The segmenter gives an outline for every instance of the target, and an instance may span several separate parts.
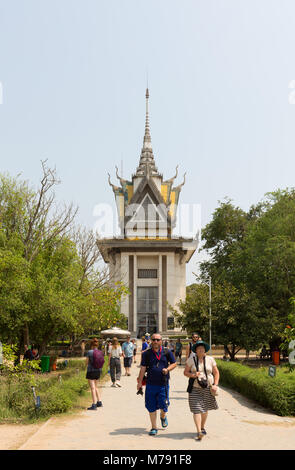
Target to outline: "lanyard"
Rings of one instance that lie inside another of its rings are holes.
[[[161,346],[160,351],[158,355],[153,349],[153,352],[156,356],[157,360],[160,361],[161,357],[162,348]]]

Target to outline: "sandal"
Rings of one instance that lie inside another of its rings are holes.
[[[159,430],[152,428],[149,433],[150,436],[156,436],[158,432],[158,431]]]
[[[201,431],[203,435],[207,435],[207,433],[205,429],[203,429],[205,428],[201,429]]]
[[[168,426],[168,422],[167,417],[163,418],[160,417],[161,421],[162,427],[165,428]]]
[[[202,432],[198,432],[196,438],[195,438],[197,441],[201,441],[203,439],[204,435]]]

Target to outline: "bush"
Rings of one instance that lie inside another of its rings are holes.
[[[79,375],[73,377],[67,380],[65,380],[63,375],[63,381],[49,388],[49,390],[40,393],[41,406],[40,411],[40,416],[44,417],[47,416],[68,411],[73,405],[76,400],[77,395],[81,395],[84,391],[88,389],[88,384],[85,378],[84,373],[80,372]]]
[[[257,402],[263,406],[272,410],[281,416],[295,416],[295,373],[289,373],[286,368],[277,369],[278,371],[276,378],[269,377],[267,368],[254,369],[234,362],[228,362],[217,359],[217,363],[220,373],[220,384],[231,388],[245,396]]]
[[[41,406],[38,415],[43,418],[68,411],[75,403],[79,395],[83,395],[89,388],[88,382],[85,377],[86,373],[85,361],[77,360],[69,360],[67,368],[61,373],[62,379],[59,383],[59,375],[41,374],[35,377],[35,384],[36,395],[40,395]],[[8,374],[10,375],[0,377],[0,420],[36,419],[36,414],[32,389],[31,377],[25,374]],[[108,361],[106,360],[100,377],[104,377],[108,369]]]

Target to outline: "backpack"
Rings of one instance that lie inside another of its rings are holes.
[[[102,368],[104,364],[104,356],[102,352],[103,351],[97,350],[99,349],[95,349],[94,348],[93,353],[92,365],[94,369],[102,369]]]

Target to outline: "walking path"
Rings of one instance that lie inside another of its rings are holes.
[[[158,436],[152,437],[147,434],[150,428],[149,416],[144,406],[144,397],[136,394],[136,378],[138,374],[138,364],[133,364],[131,377],[121,376],[122,388],[110,388],[111,381],[105,382],[102,387],[102,395],[103,407],[95,411],[85,411],[75,417],[53,417],[22,445],[19,449],[46,450],[97,450],[101,449],[120,450],[137,450],[141,449],[156,450],[227,449],[295,449],[295,418],[280,417],[244,398],[239,394],[223,388],[218,398],[219,410],[209,412],[206,428],[208,433],[201,442],[194,441],[195,431],[192,415],[189,410],[186,390],[187,384],[187,379],[183,374],[183,367],[177,367],[172,373],[170,401],[170,406],[168,416],[169,425],[167,429],[159,428]]]

